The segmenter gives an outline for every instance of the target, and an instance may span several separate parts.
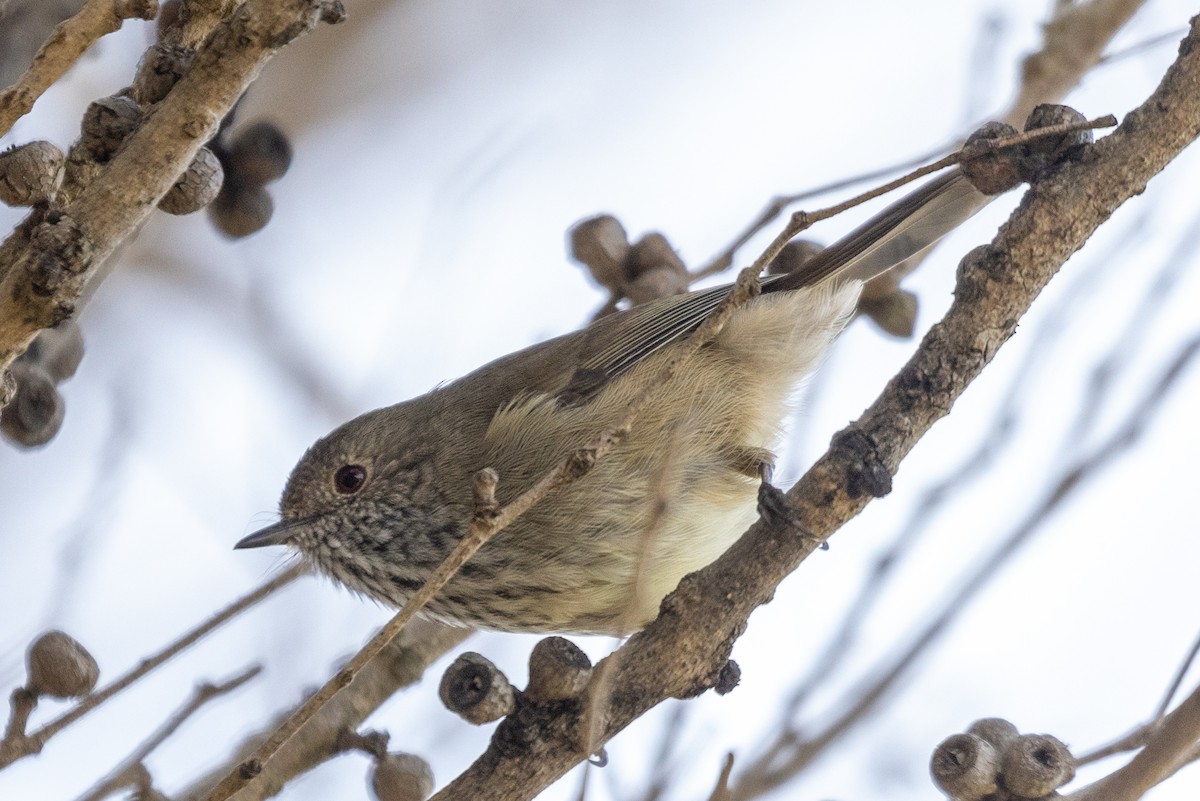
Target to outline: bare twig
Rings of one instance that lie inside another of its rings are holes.
[[[27,688],[16,688],[10,696],[10,717],[5,729],[4,740],[0,742],[17,741],[24,738],[28,719],[37,706],[37,695]]]
[[[1050,137],[1078,131],[1116,126],[1116,118],[1110,114],[1099,118],[1078,123],[1063,123],[1027,131],[1008,137],[978,140],[934,162],[917,168],[897,178],[835,205],[813,212],[797,211],[792,214],[787,224],[755,262],[754,266],[761,271],[776,258],[790,240],[816,223],[834,216],[928,175],[969,160],[980,158],[1000,150],[1018,146],[1043,137]]]
[[[1101,60],[1104,49],[1115,31],[1119,30],[1143,4],[1145,0],[1091,0],[1091,2],[1061,4],[1043,30],[1043,46],[1023,62],[1021,89],[1006,120],[1013,124],[1025,119],[1035,106],[1061,98],[1076,85],[1080,77]]]
[[[1184,29],[1175,29],[1150,37],[1121,49],[1106,53],[1098,60],[1098,65],[1106,66],[1155,48],[1178,41],[1184,33]]]
[[[1200,652],[1200,636],[1194,642],[1178,669],[1174,678],[1154,715],[1153,719],[1157,721],[1165,716],[1175,695]]]
[[[938,148],[904,162],[835,181],[807,190],[773,198],[752,222],[723,250],[700,268],[689,274],[688,281],[693,283],[712,275],[722,272],[732,266],[737,251],[772,223],[788,207],[811,198],[832,193],[894,174],[899,170],[908,170],[921,166],[945,151],[950,146]],[[594,317],[599,318],[616,309],[616,300],[610,299]]]
[[[0,769],[19,759],[39,752],[50,738],[141,678],[198,641],[231,619],[297,578],[305,571],[299,566],[294,566],[216,613],[154,655],[143,660],[131,670],[102,689],[88,696],[70,710],[31,734],[19,737],[6,737],[0,744]]]
[[[732,797],[730,794],[729,783],[730,776],[734,765],[734,754],[731,752],[726,755],[716,784],[712,792],[709,797],[708,801],[731,801]]]
[[[1151,327],[1146,324],[1165,300],[1169,298],[1189,265],[1191,256],[1200,246],[1200,219],[1195,218],[1183,228],[1184,233],[1164,261],[1164,267],[1156,276],[1150,287],[1128,318],[1121,332],[1113,339],[1117,344],[1091,369],[1081,403],[1077,408],[1075,418],[1066,428],[1061,447],[1068,449],[1085,438],[1094,427],[1106,399],[1120,378],[1124,369],[1136,356],[1139,344],[1145,340]]]
[[[143,764],[147,757],[197,711],[207,703],[235,690],[261,672],[261,666],[252,666],[231,679],[217,684],[205,683],[196,687],[189,699],[121,764],[89,791],[80,797],[78,801],[98,801],[119,790],[137,783],[145,771]]]
[[[0,92],[0,136],[6,134],[20,117],[29,112],[39,97],[72,66],[85,51],[100,38],[119,29],[125,19],[152,19],[157,13],[158,0],[88,0],[75,15],[56,26],[51,36],[39,50],[27,71],[11,86]]]

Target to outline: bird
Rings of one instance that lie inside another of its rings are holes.
[[[623,635],[646,625],[681,578],[715,560],[758,518],[761,489],[769,480],[776,444],[793,395],[852,316],[864,282],[929,247],[990,200],[954,169],[900,199],[791,273],[765,277],[759,295],[736,310],[714,340],[686,356],[668,382],[645,404],[628,434],[581,479],[557,488],[484,545],[428,604],[422,614],[451,624],[511,632]],[[390,606],[401,607],[463,537],[473,513],[472,476],[489,466],[498,473],[497,501],[502,504],[525,490],[567,455],[619,421],[629,401],[725,296],[728,286],[666,297],[600,318],[583,329],[514,352],[416,398],[360,415],[336,428],[305,451],[288,479],[280,503],[281,520],[238,541],[234,548],[290,546],[313,568],[351,590]]]

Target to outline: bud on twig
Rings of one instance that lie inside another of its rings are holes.
[[[143,115],[141,107],[131,98],[124,95],[115,95],[94,101],[87,108],[82,119],[79,146],[95,160],[102,163],[110,160],[124,142],[138,127]]]
[[[60,631],[50,631],[40,636],[31,646],[27,654],[28,688],[36,694],[62,698],[78,697],[90,693],[98,681],[98,667],[96,661],[84,647],[70,636]]]
[[[868,317],[887,333],[898,338],[911,338],[915,329],[915,322],[919,306],[918,298],[911,292],[898,288],[888,294],[876,297],[860,297],[859,308],[860,312]]]
[[[30,206],[52,200],[62,180],[64,155],[58,148],[49,142],[40,140],[9,148],[0,153],[0,202],[13,206]]]
[[[1000,757],[995,747],[985,739],[974,734],[954,734],[937,746],[932,757],[930,767],[931,776],[939,788],[956,801],[978,801],[996,791]]]
[[[209,217],[220,232],[231,238],[240,238],[248,236],[262,229],[269,221],[273,213],[273,202],[267,191],[260,187],[246,186],[238,186],[221,193],[208,207]]]
[[[159,42],[149,47],[138,64],[133,84],[133,98],[143,106],[149,106],[162,100],[189,68],[195,53],[192,48]]]
[[[432,793],[434,785],[434,777],[428,764],[420,757],[410,754],[395,752],[387,754],[374,765],[370,781],[372,790],[378,801],[425,801]]]
[[[1094,135],[1091,129],[1082,129],[1055,136],[1047,136],[1036,139],[1025,145],[1021,166],[1025,180],[1033,180],[1051,166],[1071,156],[1075,150],[1093,142]],[[1040,104],[1034,108],[1027,119],[1024,128],[1026,132],[1061,124],[1082,123],[1086,121],[1086,116],[1069,106],[1058,104]]]
[[[458,657],[443,675],[439,690],[440,697],[447,708],[469,722],[478,725],[498,720],[515,710],[515,692],[505,676],[495,665],[478,653],[466,652]]]
[[[959,165],[963,174],[977,190],[988,195],[999,194],[1020,184],[1023,179],[1019,164],[1022,154],[1020,146],[996,150],[963,160]],[[964,149],[969,149],[985,141],[1002,139],[1014,136],[1018,133],[1014,127],[1002,122],[992,121],[985,124],[971,134],[966,141]]]
[[[974,721],[967,729],[967,734],[974,735],[983,739],[995,747],[997,752],[1001,752],[1007,748],[1009,742],[1019,737],[1019,730],[1010,722],[1001,718],[985,718]]]
[[[1001,782],[1004,788],[1016,795],[1026,798],[1042,798],[1074,778],[1076,761],[1064,744],[1054,736],[1026,734],[1011,740],[1004,749],[1001,761]]]
[[[82,359],[84,351],[84,344],[79,326],[74,320],[68,319],[51,328],[41,330],[20,359],[34,364],[43,368],[57,385],[73,376]]]
[[[25,447],[36,447],[46,444],[55,436],[61,427],[64,416],[64,405],[51,377],[40,365],[24,361],[17,361],[9,369],[9,374],[16,383],[16,394],[0,412],[0,429],[11,440]]]
[[[167,213],[177,215],[190,214],[208,205],[217,197],[222,185],[224,175],[221,165],[215,154],[208,147],[202,147],[183,174],[159,202],[159,208]]]
[[[252,124],[238,134],[229,149],[230,172],[234,174],[239,182],[255,186],[261,186],[281,178],[289,169],[293,155],[291,145],[285,134],[273,123],[263,121]]]
[[[771,275],[791,273],[797,270],[823,250],[821,245],[811,240],[803,239],[795,239],[788,242],[768,265],[767,273]]]
[[[592,673],[592,665],[589,658],[572,641],[555,636],[543,639],[536,644],[529,658],[529,679],[524,695],[535,704],[569,699],[578,696],[589,683]]]
[[[568,233],[570,254],[572,258],[586,266],[597,283],[614,293],[623,294],[622,288],[626,280],[625,265],[630,249],[627,234],[618,220],[611,215],[604,214],[585,219],[575,224]]]
[[[624,293],[634,305],[686,292],[688,288],[687,268],[662,233],[653,232],[647,234],[630,249],[626,262],[625,272],[629,279],[624,288]]]

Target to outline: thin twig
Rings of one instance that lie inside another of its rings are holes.
[[[1098,65],[1106,66],[1124,59],[1164,45],[1177,42],[1186,32],[1186,28],[1179,28],[1150,37],[1121,49],[1104,54],[1098,61]]]
[[[729,779],[734,765],[734,754],[730,751],[725,758],[716,784],[712,792],[709,797],[708,801],[730,801]]]
[[[16,688],[10,696],[10,717],[5,729],[4,742],[11,740],[18,740],[23,738],[29,717],[37,706],[38,699],[36,694],[27,688]]]
[[[1077,757],[1077,764],[1083,765],[1102,760],[1112,755],[1141,748],[1161,725],[1169,709],[1171,701],[1178,690],[1200,651],[1200,637],[1197,637],[1179,667],[1162,700],[1149,721],[1130,732],[1106,744]]]
[[[762,270],[774,259],[789,241],[812,225],[881,196],[918,179],[959,163],[979,158],[997,151],[1018,146],[1042,138],[1080,131],[1115,126],[1117,120],[1110,114],[1090,121],[1063,123],[1023,132],[1007,137],[975,142],[937,160],[915,168],[899,177],[835,205],[812,212],[800,211],[793,213],[786,225],[755,263]],[[826,193],[842,186],[858,183],[866,179],[860,176],[803,193],[774,199],[735,241],[709,263],[688,276],[691,283],[721,271],[731,265],[737,249],[772,222],[787,206],[807,196]],[[867,174],[869,177],[890,174],[894,169],[887,169]]]
[[[1173,711],[1163,719],[1162,724],[1150,735],[1144,748],[1126,765],[1098,781],[1066,796],[1064,801],[1136,801],[1152,788],[1170,776],[1194,758],[1197,743],[1200,739],[1200,688],[1197,688]]]
[[[75,707],[31,734],[23,737],[7,738],[0,742],[0,769],[19,759],[40,752],[49,739],[68,726],[239,614],[288,584],[304,573],[304,568],[295,565],[213,615],[154,655],[143,660],[131,670],[99,691],[87,696]]]
[[[838,180],[796,193],[773,198],[754,220],[723,250],[702,267],[689,274],[689,283],[694,283],[702,279],[721,272],[732,266],[737,251],[768,226],[788,207],[808,199],[840,191],[864,183],[877,180],[902,170],[913,169],[937,157],[947,149],[949,145],[934,149],[924,154],[897,164]],[[610,299],[594,317],[599,318],[616,309],[616,302]]]
[[[204,683],[195,688],[190,698],[122,763],[88,792],[81,796],[77,801],[98,801],[119,790],[135,784],[145,771],[143,765],[146,758],[198,710],[207,703],[235,690],[256,676],[261,672],[261,666],[255,665],[226,681],[218,684]]]
[[[843,202],[814,212],[798,211],[793,213],[784,227],[753,265],[761,272],[777,257],[790,240],[816,223],[834,216],[928,175],[969,160],[977,159],[1002,150],[1022,145],[1041,138],[1117,125],[1116,118],[1110,114],[1092,120],[1057,124],[1022,132],[1009,137],[977,140],[938,160],[913,170],[899,177]]]
[[[1081,403],[1077,407],[1075,418],[1065,429],[1061,444],[1064,450],[1083,440],[1094,427],[1103,408],[1103,402],[1120,383],[1122,372],[1135,358],[1139,346],[1148,336],[1153,327],[1146,323],[1153,319],[1161,305],[1170,298],[1189,265],[1193,254],[1200,248],[1200,217],[1194,217],[1182,230],[1186,232],[1177,242],[1163,262],[1163,266],[1117,336],[1113,340],[1116,344],[1090,371]]]
[[[72,66],[87,49],[103,36],[118,30],[125,19],[152,19],[157,13],[157,0],[137,2],[109,0],[88,0],[78,12],[58,25],[36,55],[27,71],[11,86],[0,92],[0,136],[7,134],[15,122],[31,110],[38,98]]]
[[[1200,636],[1195,641],[1179,667],[1173,680],[1154,715],[1155,722],[1165,716],[1175,695],[1178,690],[1200,651]]]
[[[472,634],[472,630],[419,619],[403,631],[402,635],[356,676],[352,685],[333,699],[287,744],[267,766],[254,785],[243,790],[238,796],[239,801],[249,801],[273,796],[290,781],[341,753],[339,739],[346,731],[359,729],[368,717],[399,690],[418,683],[430,665]],[[260,728],[229,748],[229,756],[171,796],[176,801],[198,801],[239,765],[285,721],[292,709],[261,723]]]

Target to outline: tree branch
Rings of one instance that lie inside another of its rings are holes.
[[[0,372],[24,350],[38,330],[52,326],[73,314],[82,290],[110,254],[144,221],[192,160],[200,148],[217,132],[219,124],[269,59],[281,48],[323,20],[338,21],[342,13],[340,0],[249,0],[213,30],[197,53],[191,67],[96,179],[65,207],[28,220],[0,246]]]
[[[1150,98],[1111,135],[1087,150],[1078,163],[1067,165],[1035,184],[991,246],[975,250],[964,261],[954,303],[943,320],[932,328],[913,357],[861,419],[835,437],[831,448],[787,495],[808,536],[759,522],[714,564],[684,579],[677,590],[664,600],[659,618],[630,640],[612,657],[620,660],[603,739],[609,739],[643,713],[668,697],[688,697],[712,686],[752,611],[770,598],[775,586],[830,534],[865,507],[870,495],[885,494],[901,461],[936,420],[940,419],[1013,333],[1020,318],[1067,258],[1126,200],[1142,192],[1147,182],[1200,133],[1200,22],[1194,19],[1176,60]],[[527,716],[502,722],[487,752],[434,798],[439,799],[529,799],[584,758],[578,709],[532,709]]]

